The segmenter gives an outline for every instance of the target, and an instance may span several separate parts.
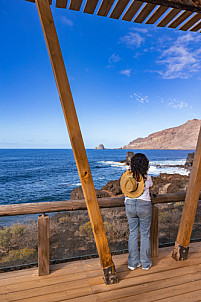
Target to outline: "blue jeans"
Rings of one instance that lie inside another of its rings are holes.
[[[128,261],[128,265],[132,267],[136,268],[140,260],[143,268],[147,268],[151,265],[151,261],[150,257],[151,253],[150,238],[150,231],[152,211],[152,207],[151,202],[139,199],[130,199],[126,201],[126,215],[128,220],[129,228],[129,233],[128,248],[129,252]],[[139,255],[138,245],[139,235],[139,224],[140,226],[141,239],[140,250],[140,258]]]

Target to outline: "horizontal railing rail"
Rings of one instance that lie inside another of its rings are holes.
[[[86,204],[84,199],[80,200],[70,200],[64,201],[41,202],[31,203],[18,204],[2,205],[0,207],[0,217],[7,216],[25,215],[32,214],[36,214],[56,212],[66,211],[85,210],[87,209]],[[160,194],[152,197],[152,205],[158,204],[184,201],[185,199],[186,193],[181,192],[177,193]],[[124,196],[120,196],[122,197],[117,197],[99,198],[98,201],[100,208],[104,208],[123,207],[124,205]],[[199,199],[201,199],[201,191],[200,193]]]

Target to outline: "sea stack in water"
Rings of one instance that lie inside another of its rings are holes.
[[[99,146],[94,149],[100,149],[101,150],[105,149],[105,148],[103,144],[99,144]]]
[[[186,162],[184,166],[186,169],[191,170],[193,163],[193,161],[195,153],[189,153],[187,157]]]
[[[134,152],[130,151],[128,151],[126,157],[126,159],[122,161],[119,162],[121,163],[125,163],[129,165],[131,164],[131,159],[134,155]]]

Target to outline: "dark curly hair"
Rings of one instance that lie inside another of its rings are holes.
[[[137,179],[138,182],[140,179],[140,173],[143,177],[145,181],[146,180],[146,176],[149,168],[149,161],[145,155],[141,153],[136,153],[131,159],[131,170],[133,173],[133,177]]]

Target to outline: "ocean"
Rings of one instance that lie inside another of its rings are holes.
[[[80,186],[80,182],[72,150],[70,149],[22,149],[0,149],[0,205],[52,201],[68,200],[74,187]],[[134,153],[141,152],[147,156],[150,162],[150,167],[149,172],[152,176],[156,176],[162,173],[177,173],[187,175],[188,171],[183,168],[176,166],[185,164],[188,153],[194,151],[184,150],[131,150],[113,149],[99,150],[87,149],[87,154],[95,186],[95,188],[100,189],[109,181],[119,179],[122,173],[126,170],[126,165],[119,162],[125,160],[127,151],[133,151]],[[6,223],[17,218],[0,218],[0,225],[2,221]]]

